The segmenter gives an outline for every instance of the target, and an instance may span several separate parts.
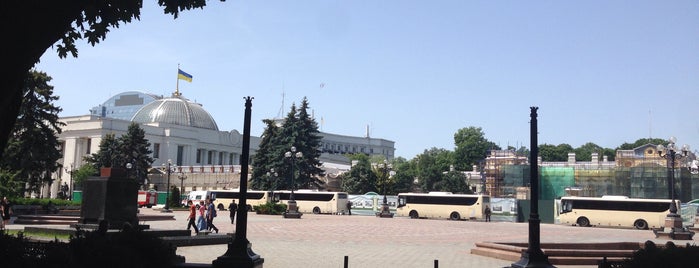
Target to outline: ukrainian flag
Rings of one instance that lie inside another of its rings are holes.
[[[183,71],[178,68],[178,79],[185,80],[185,81],[192,82],[192,80],[193,76]]]

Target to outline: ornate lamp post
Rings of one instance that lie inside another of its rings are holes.
[[[284,218],[301,218],[302,213],[298,212],[298,208],[294,197],[295,179],[294,181],[295,173],[294,169],[296,158],[300,158],[304,155],[300,152],[296,152],[296,147],[292,146],[289,151],[286,152],[284,156],[291,160],[291,190],[290,197],[288,203],[288,210],[283,215]]]
[[[172,163],[171,159],[168,159],[167,164],[167,166],[164,162],[163,167],[164,168],[166,168],[167,176],[167,183],[166,202],[164,208],[161,212],[172,212],[170,209],[169,205],[170,193],[170,177],[172,170]]]
[[[671,239],[684,240],[691,240],[695,232],[688,231],[683,226],[681,215],[677,214],[677,204],[675,196],[675,177],[674,170],[676,161],[687,157],[689,153],[689,145],[683,145],[681,149],[678,150],[675,144],[676,140],[676,137],[670,137],[668,146],[658,145],[656,148],[659,156],[666,159],[669,183],[669,192],[671,200],[670,209],[670,213],[666,216],[664,228],[653,229],[656,237],[667,237]]]
[[[276,172],[275,172],[274,168],[271,168],[266,174],[267,176],[270,180],[270,186],[272,199],[272,203],[275,203],[279,200],[275,198],[274,191],[276,188],[278,173]]]
[[[183,183],[187,178],[187,177],[184,173],[180,172],[178,174],[178,178],[179,178],[181,182],[180,188],[181,196],[184,192]]]
[[[74,172],[73,168],[73,164],[70,164],[69,167],[71,168],[65,167],[64,169],[66,173],[69,173],[70,183],[69,182],[70,187],[68,190],[68,197],[71,201],[72,199],[72,195],[74,190],[73,179],[73,172]]]
[[[389,171],[392,167],[388,162],[387,160],[384,160],[384,162],[379,164],[378,167],[382,174],[383,183],[382,184],[383,199],[381,211],[375,215],[381,218],[392,218],[394,214],[390,212],[387,200],[386,190],[387,186],[387,182],[389,178]]]

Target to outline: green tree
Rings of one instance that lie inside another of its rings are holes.
[[[151,167],[154,160],[151,156],[150,143],[145,137],[145,131],[136,123],[132,122],[129,126],[126,134],[121,136],[118,141],[118,160],[116,161],[120,167],[124,167],[128,163],[132,163],[132,171],[129,172],[131,177],[133,178],[142,186],[145,182],[148,172],[149,167]]]
[[[434,187],[436,191],[440,191],[456,193],[473,193],[466,182],[466,177],[462,171],[451,170],[444,175],[441,181],[437,182]]]
[[[392,195],[403,192],[412,192],[414,187],[414,181],[416,177],[415,166],[415,161],[407,161],[405,158],[399,157],[393,159],[393,168],[395,171],[393,178],[393,183],[392,187],[388,189],[388,193]]]
[[[425,150],[422,154],[416,156],[416,172],[420,187],[423,191],[427,192],[435,190],[435,183],[441,181],[443,176],[443,172],[449,170],[449,169],[453,162],[453,152],[443,149],[433,148],[429,150]]]
[[[369,157],[363,154],[356,154],[351,157],[356,164],[353,164],[349,171],[341,175],[341,186],[343,191],[353,194],[363,194],[367,192],[379,192],[376,186],[378,179],[373,169],[369,160]]]
[[[94,167],[95,166],[90,164],[86,164],[73,171],[72,175],[73,184],[76,190],[77,189],[82,189],[82,185],[85,180],[89,177],[91,176],[95,176],[99,175],[98,171],[99,170]]]
[[[600,146],[594,143],[590,142],[587,143],[579,147],[574,149],[573,152],[575,152],[576,156],[576,161],[591,161],[591,157],[592,153],[597,153],[601,155],[605,149]]]
[[[118,160],[119,154],[118,152],[120,145],[114,133],[107,133],[100,142],[98,151],[92,154],[85,157],[85,161],[94,167],[94,170],[98,171],[104,167],[110,167],[118,165]]]
[[[266,176],[267,172],[274,170],[277,174],[284,169],[284,153],[283,142],[280,135],[281,129],[274,120],[265,119],[263,121],[266,126],[262,135],[261,136],[259,147],[253,159],[253,165],[254,167],[252,172],[251,187],[253,189],[268,190],[268,189],[275,190],[280,186],[278,184],[279,176]]]
[[[319,131],[317,122],[309,115],[308,111],[310,108],[309,102],[305,96],[301,102],[301,106],[298,112],[298,127],[299,135],[297,136],[296,145],[297,150],[303,153],[303,157],[299,163],[299,181],[308,188],[322,189],[323,182],[318,178],[326,175],[320,167],[322,165],[319,160],[321,152],[320,150],[322,138]]]
[[[454,139],[456,147],[455,152],[455,160],[454,165],[457,170],[471,170],[473,165],[485,158],[489,150],[500,150],[500,147],[494,143],[486,139],[481,127],[471,127],[459,129],[454,135]]]
[[[50,47],[56,45],[59,57],[64,58],[70,53],[73,57],[77,57],[78,53],[75,41],[85,39],[93,46],[105,39],[107,33],[112,28],[117,28],[122,24],[129,23],[134,19],[140,19],[141,0],[67,1],[43,1],[30,0],[26,1],[4,1],[1,8],[0,24],[8,26],[3,28],[3,34],[7,40],[13,40],[4,43],[2,59],[5,69],[3,78],[0,85],[3,96],[0,100],[0,158],[3,158],[5,148],[8,142],[8,138],[18,117],[23,98],[23,90],[26,85],[28,73]],[[164,8],[164,13],[173,15],[176,19],[181,11],[196,8],[202,8],[207,5],[205,0],[158,0],[158,4]]]
[[[565,144],[554,145],[546,144],[540,144],[539,147],[539,155],[542,159],[542,161],[561,162],[568,160],[568,153],[573,152],[572,146]],[[532,160],[535,161],[537,160]]]
[[[53,86],[47,84],[53,79],[44,72],[32,71],[26,77],[25,86],[23,90],[23,101],[7,146],[0,161],[0,169],[7,170],[6,175],[14,174],[17,176],[11,181],[24,182],[19,187],[28,187],[19,192],[35,191],[45,183],[52,183],[51,174],[60,168],[57,160],[62,157],[57,135],[61,133],[61,127],[66,125],[58,120],[58,114],[62,109],[53,105],[59,98],[53,95]]]

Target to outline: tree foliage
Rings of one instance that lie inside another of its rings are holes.
[[[443,172],[449,170],[450,166],[454,163],[453,152],[445,149],[433,148],[429,150],[426,150],[421,154],[416,157],[416,173],[419,185],[422,191],[427,192],[435,190],[435,183],[436,183],[442,180]]]
[[[341,185],[343,191],[353,194],[363,194],[367,192],[379,192],[379,189],[377,188],[378,178],[376,173],[373,169],[368,157],[364,154],[356,154],[353,156],[357,164],[353,164],[349,171],[341,175],[342,184]]]
[[[263,120],[266,125],[258,150],[253,160],[254,166],[251,187],[258,189],[295,189],[304,188],[323,189],[323,182],[318,178],[325,176],[324,171],[320,168],[321,164],[319,160],[320,154],[321,138],[318,126],[314,119],[308,114],[309,104],[307,98],[304,98],[299,109],[293,103],[280,128],[273,120]],[[296,153],[290,153],[293,146],[297,152],[301,153],[301,157],[296,157]],[[271,172],[272,168],[278,176],[267,176],[266,172]],[[292,157],[284,156],[288,151]],[[292,175],[294,180],[293,186],[291,182]]]
[[[473,193],[466,182],[466,177],[463,172],[454,170],[452,170],[447,172],[442,176],[442,180],[434,184],[434,190],[439,191],[449,192],[456,193]]]
[[[53,87],[48,83],[53,79],[44,72],[31,71],[27,77],[23,91],[23,101],[7,146],[0,161],[0,169],[5,170],[4,176],[14,175],[14,178],[8,178],[8,182],[12,181],[19,184],[15,186],[28,187],[18,192],[35,191],[45,183],[52,183],[51,174],[62,167],[56,161],[61,158],[60,145],[57,135],[61,133],[61,127],[65,125],[58,120],[58,114],[62,109],[53,104],[59,98],[53,95]]]
[[[485,135],[480,127],[471,127],[459,129],[454,135],[454,140],[456,147],[454,154],[455,161],[454,165],[457,170],[471,170],[473,165],[485,158],[489,150],[500,150],[500,147],[485,138]]]
[[[641,138],[632,143],[624,143],[618,147],[617,146],[617,150],[630,150],[648,144],[662,145],[666,145],[668,144],[668,140],[656,138]]]
[[[151,156],[150,143],[145,137],[145,132],[137,123],[131,123],[128,128],[127,133],[117,138],[114,133],[107,133],[101,141],[97,152],[85,157],[85,161],[92,166],[95,173],[104,167],[113,167],[126,168],[126,163],[131,163],[131,169],[128,173],[129,177],[133,178],[142,186],[145,182],[149,168],[155,160]]]
[[[22,90],[26,83],[27,73],[38,61],[45,51],[55,44],[59,57],[66,57],[69,53],[74,57],[78,56],[76,41],[84,39],[93,46],[106,38],[106,34],[112,29],[136,19],[140,19],[142,0],[66,1],[46,1],[29,0],[25,1],[4,1],[1,9],[0,24],[5,25],[3,33],[7,40],[13,41],[4,43],[3,56],[4,65],[6,69],[0,85],[4,96],[0,100],[0,153],[4,154],[4,149],[7,144],[9,135],[19,112],[23,97]],[[181,11],[196,8],[202,8],[207,5],[205,0],[158,0],[158,4],[164,8],[164,13],[172,15],[176,19]]]

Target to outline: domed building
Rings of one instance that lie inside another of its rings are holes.
[[[102,104],[90,109],[90,115],[64,117],[60,119],[65,125],[58,139],[62,142],[64,157],[60,160],[64,168],[57,176],[64,182],[73,182],[69,174],[84,164],[84,157],[97,152],[102,139],[106,134],[113,133],[117,137],[126,134],[129,125],[133,122],[139,123],[151,145],[152,156],[155,160],[148,183],[151,187],[161,190],[166,190],[163,167],[170,159],[173,169],[170,180],[171,185],[184,186],[185,190],[200,189],[218,189],[235,188],[239,186],[240,160],[242,149],[242,135],[238,130],[220,131],[214,119],[204,108],[202,104],[191,101],[178,92],[173,93],[169,98],[135,91],[127,91],[112,97]],[[251,155],[254,155],[259,143],[259,137],[251,137]],[[241,104],[241,116],[244,108]]]
[[[206,111],[203,105],[190,100],[177,91],[168,97],[135,91],[128,91],[117,94],[98,106],[93,107],[88,115],[61,117],[60,121],[66,124],[59,136],[64,157],[58,161],[65,168],[54,174],[55,182],[51,187],[50,195],[55,197],[60,184],[67,183],[72,191],[76,188],[70,174],[84,164],[84,157],[99,151],[99,144],[106,135],[112,133],[117,137],[127,134],[128,126],[134,121],[145,131],[145,137],[151,144],[152,156],[155,160],[152,171],[148,176],[148,185],[164,192],[167,184],[165,166],[169,159],[173,168],[169,184],[183,188],[185,192],[194,190],[239,188],[240,160],[242,149],[242,134],[237,130],[221,131],[212,115]],[[393,141],[370,137],[357,137],[325,133],[319,133],[322,137],[321,160],[328,176],[323,179],[330,190],[339,190],[338,175],[350,169],[350,161],[343,154],[354,153],[363,153],[371,155],[382,155],[391,160],[395,150]],[[259,146],[260,138],[252,136],[250,142],[250,158],[252,159]],[[245,107],[241,104],[240,109],[242,118]],[[44,189],[42,196],[48,195],[48,189]]]

